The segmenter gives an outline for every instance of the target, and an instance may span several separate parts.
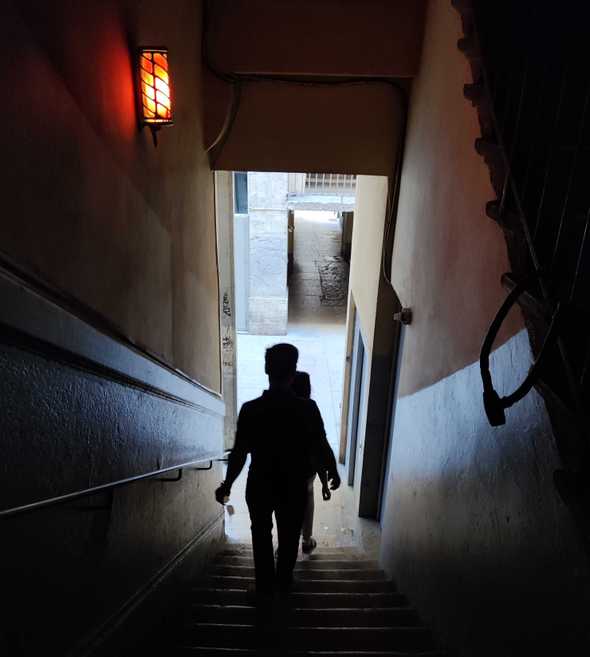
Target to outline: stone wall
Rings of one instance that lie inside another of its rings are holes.
[[[288,305],[287,272],[288,252],[288,216],[287,209],[288,173],[266,173],[248,172],[248,203],[250,238],[249,269],[248,332],[254,334],[282,335],[287,333]]]

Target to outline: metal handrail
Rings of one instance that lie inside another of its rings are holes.
[[[77,491],[27,504],[2,510],[0,510],[0,518],[12,517],[72,501],[133,483],[139,481],[152,478],[175,470],[194,469],[202,470],[200,468],[193,468],[191,467],[203,463],[210,462],[211,465],[203,470],[211,470],[213,462],[226,461],[226,456],[227,452],[222,452],[224,453],[214,457],[207,457],[160,469],[139,475]],[[161,481],[180,481],[182,476],[168,479]]]
[[[512,150],[506,148],[504,136],[494,105],[487,63],[485,60],[481,67],[481,83],[489,101],[488,108],[499,153],[502,159],[505,170],[504,186],[500,198],[500,207],[505,207],[506,195],[509,188],[517,207],[516,215],[525,240],[533,271],[532,277],[538,278],[540,294],[540,301],[545,307],[554,304],[555,300],[549,291],[536,249],[530,227],[527,222],[519,191],[513,174],[511,158]],[[537,362],[547,349],[549,342],[548,337],[556,345],[564,371],[569,391],[573,401],[574,411],[580,419],[584,417],[584,408],[581,396],[581,389],[573,374],[571,362],[562,337],[556,329],[556,321],[562,310],[556,306],[556,314],[552,319],[549,329],[538,356]],[[484,371],[485,365],[480,358],[484,388],[484,406],[491,425],[496,426],[505,422],[503,401],[496,394],[497,400],[494,396],[495,391],[486,380]],[[523,397],[534,385],[532,378],[537,376],[540,364],[535,363],[524,382],[514,393],[504,400],[511,405]],[[476,21],[474,20],[470,36],[462,40],[466,43],[470,43],[473,50],[483,57]],[[515,302],[526,290],[526,284],[530,277],[525,276],[526,280],[519,283],[521,289],[520,293],[511,292],[508,297]],[[489,336],[495,326],[492,324],[482,347],[483,351]],[[586,111],[590,95],[587,95],[584,107]],[[455,0],[453,4],[459,8],[460,2]],[[497,314],[501,314],[505,303]]]

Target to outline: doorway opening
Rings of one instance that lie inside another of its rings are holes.
[[[238,411],[245,401],[258,397],[267,386],[267,378],[264,372],[264,355],[266,348],[279,342],[289,342],[299,349],[298,369],[310,373],[313,397],[321,412],[328,440],[337,459],[341,442],[341,420],[347,344],[346,326],[349,303],[348,284],[354,222],[356,176],[334,174],[292,174],[273,172],[234,172],[233,258],[236,330],[236,406]],[[349,463],[339,464],[342,485],[328,503],[322,501],[320,484],[316,477],[314,536],[321,547],[362,546],[365,551],[378,550],[379,524],[358,518],[358,493],[348,481]],[[234,484],[231,512],[226,515],[226,532],[230,540],[250,542],[250,523],[244,496],[246,477],[245,471]]]

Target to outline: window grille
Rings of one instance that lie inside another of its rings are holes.
[[[305,186],[306,193],[323,194],[353,194],[356,186],[356,175],[334,174],[310,173],[306,173]]]

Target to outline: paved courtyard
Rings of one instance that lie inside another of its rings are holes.
[[[238,408],[245,401],[257,397],[267,386],[267,378],[264,372],[264,353],[266,348],[278,342],[290,342],[299,349],[300,355],[298,368],[311,374],[312,394],[322,414],[329,443],[337,456],[340,437],[340,420],[345,350],[346,294],[342,297],[342,285],[346,291],[346,280],[336,281],[334,277],[348,277],[346,263],[340,263],[340,228],[335,216],[311,211],[295,213],[294,268],[289,280],[289,316],[288,335],[268,336],[239,334],[237,342]],[[353,492],[345,482],[345,468],[340,466],[343,483],[330,502],[324,502],[321,497],[321,489],[316,477],[316,505],[314,535],[321,546],[346,546],[363,544],[370,551],[375,545],[377,528],[375,524],[359,519],[353,508]],[[226,532],[231,540],[250,541],[250,526],[244,494],[247,473],[245,468],[234,486],[230,507],[226,512]],[[338,305],[338,297],[344,298]]]

